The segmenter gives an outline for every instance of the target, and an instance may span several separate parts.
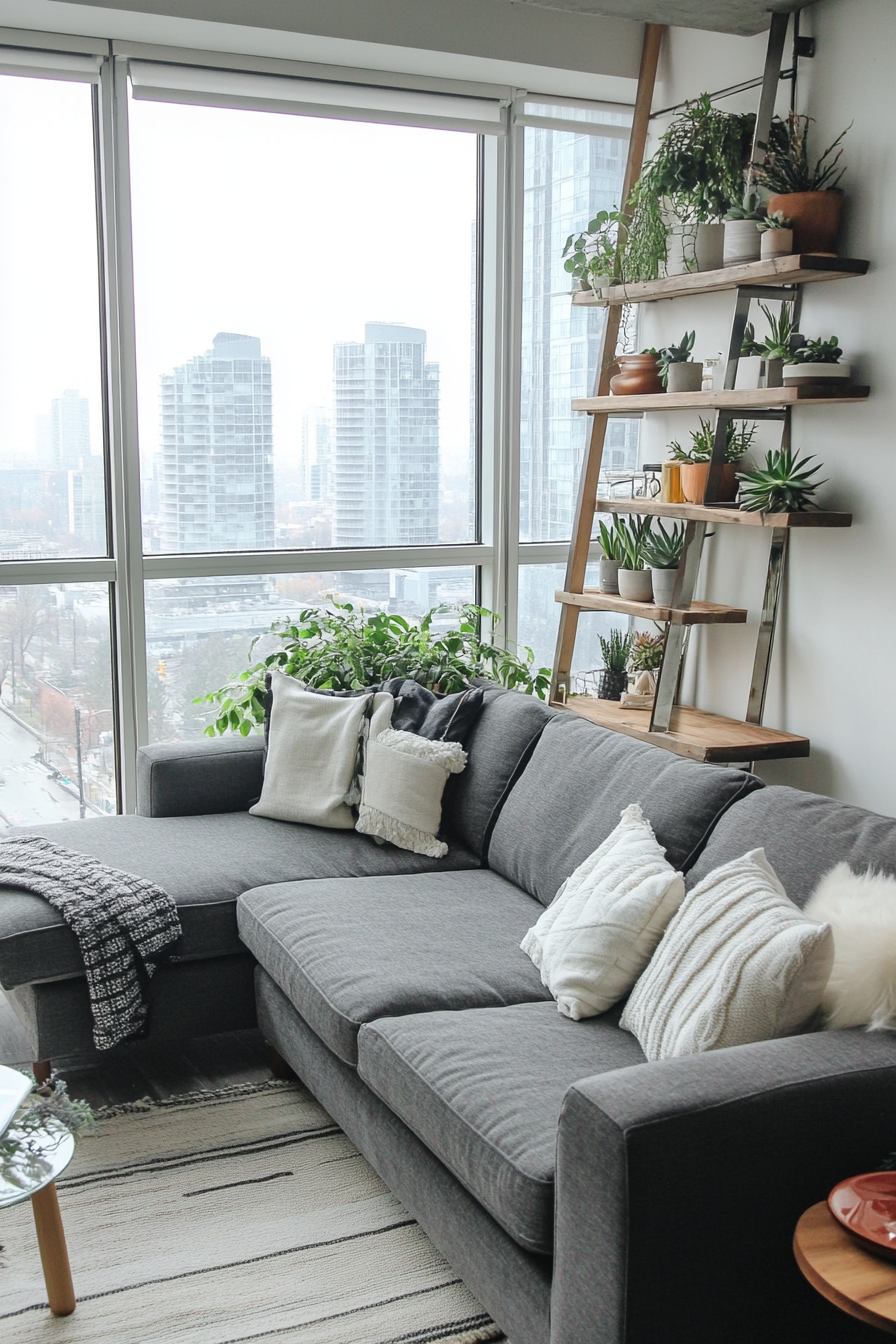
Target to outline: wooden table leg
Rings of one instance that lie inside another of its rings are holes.
[[[59,1208],[55,1183],[51,1182],[31,1196],[31,1201],[49,1304],[54,1316],[65,1316],[75,1311],[76,1302],[63,1226]]]

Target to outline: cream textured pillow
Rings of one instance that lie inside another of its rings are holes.
[[[441,823],[441,799],[449,774],[458,773],[465,768],[467,756],[459,743],[427,739],[412,733],[388,728],[368,741],[357,831],[391,842],[398,847],[435,858],[445,856],[449,846],[435,838]]]
[[[304,690],[296,680],[275,669],[271,679],[272,703],[264,779],[260,799],[250,810],[251,814],[283,821],[304,823],[327,828],[352,829],[356,820],[352,809],[353,787],[364,732],[370,712],[387,702],[390,707],[393,697],[380,694],[345,698],[322,695]]]
[[[863,1025],[876,1029],[896,1027],[896,879],[872,872],[855,874],[842,862],[823,877],[804,910],[808,918],[831,923],[834,942],[833,968],[822,1001],[826,1029],[839,1029]]]
[[[811,922],[788,898],[761,848],[712,871],[686,898],[670,924],[648,968],[637,983],[621,1017],[621,1025],[636,1036],[649,1061],[684,1055],[795,1034],[809,1024],[818,1010],[833,961],[833,941],[830,925]]]
[[[638,803],[623,810],[620,823],[602,845],[587,858],[563,884],[553,902],[526,935],[521,946],[542,972],[542,980],[556,999],[560,1013],[577,1020],[603,1013],[630,990],[652,955],[667,924],[684,898],[684,878],[669,865]]]

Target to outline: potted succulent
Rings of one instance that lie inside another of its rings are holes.
[[[785,216],[783,212],[779,210],[766,216],[759,224],[760,236],[760,256],[762,260],[771,260],[777,257],[789,255],[793,252],[793,233],[792,220]]]
[[[627,664],[634,637],[631,633],[624,633],[620,628],[613,628],[608,638],[598,635],[604,664],[599,677],[597,694],[599,698],[619,701],[627,686]]]
[[[670,275],[721,267],[724,228],[720,222],[727,210],[743,196],[745,166],[748,160],[755,116],[726,113],[713,107],[708,93],[688,102],[660,139],[656,153],[644,168],[627,205],[631,218],[623,261],[624,278],[631,281],[652,280],[664,273]]]
[[[565,259],[564,268],[583,290],[598,290],[620,279],[620,264],[621,246],[624,241],[627,218],[624,214],[615,209],[611,211],[601,210],[578,235],[572,234],[568,237],[562,255]]]
[[[825,483],[811,480],[822,467],[808,467],[814,458],[808,457],[798,461],[790,447],[767,452],[765,467],[748,472],[739,473],[740,487],[739,501],[741,510],[769,513],[803,512],[813,502],[812,498],[819,486]]]
[[[679,460],[682,490],[688,503],[703,504],[714,443],[714,427],[701,417],[699,430],[691,431],[692,446],[687,450],[675,440],[669,446],[674,460]],[[718,494],[719,502],[733,501],[737,494],[737,466],[749,450],[756,432],[756,424],[749,426],[743,420],[738,431],[735,421],[729,421],[726,430],[726,447]]]
[[[652,586],[650,570],[646,566],[644,555],[644,546],[651,529],[651,516],[641,518],[617,519],[616,525],[622,542],[623,553],[618,572],[619,595],[626,600],[649,603],[652,598]]]
[[[603,520],[599,521],[600,544],[603,552],[599,564],[599,586],[602,593],[614,595],[619,593],[618,580],[619,565],[624,556],[624,544],[618,519],[614,518],[609,528]]]
[[[771,388],[783,386],[783,370],[785,363],[789,361],[796,350],[805,345],[805,338],[796,329],[793,321],[792,308],[789,302],[783,302],[778,317],[774,317],[767,305],[763,303],[759,305],[769,325],[769,333],[761,347],[765,362],[765,386]]]
[[[618,355],[615,361],[620,371],[610,379],[610,395],[648,395],[662,393],[665,389],[660,366],[660,353],[651,347],[639,353]]]
[[[764,346],[755,340],[755,329],[753,323],[746,323],[739,356],[735,381],[735,389],[740,390],[759,389],[761,380],[764,369]]]
[[[632,693],[639,695],[654,696],[657,688],[657,673],[663,659],[665,636],[661,633],[638,632],[633,639],[629,656],[629,669],[632,676]]]
[[[661,519],[658,523],[658,531],[652,531],[646,540],[643,549],[644,557],[650,567],[654,602],[661,606],[670,606],[684,543],[684,523],[673,524],[671,533],[666,531]]]
[[[827,340],[811,339],[793,353],[789,361],[784,365],[783,378],[785,386],[805,386],[835,384],[850,380],[851,374],[851,365],[840,362],[843,351],[839,346],[836,335]]]
[[[758,196],[754,193],[747,193],[741,206],[733,206],[724,217],[724,240],[723,263],[725,267],[753,262],[760,259],[761,241],[760,229],[767,216],[767,208],[759,203]]]
[[[695,342],[695,331],[685,332],[679,344],[672,344],[660,350],[658,354],[658,361],[661,372],[661,380],[667,392],[699,392],[702,386],[703,368],[702,362],[693,361],[692,353]]]
[[[844,130],[811,167],[808,154],[808,134],[811,118],[792,112],[786,121],[775,121],[772,126],[769,150],[762,165],[755,170],[755,181],[771,193],[767,204],[769,215],[780,212],[792,221],[794,248],[796,252],[835,254],[841,219],[843,195],[838,185],[846,169],[837,167],[843,151],[839,147],[849,127]]]

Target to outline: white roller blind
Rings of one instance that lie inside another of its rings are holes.
[[[504,122],[501,101],[373,86],[261,75],[131,60],[128,65],[135,99],[263,110],[291,114],[456,130],[495,135],[504,134]]]
[[[100,58],[95,56],[61,54],[9,47],[0,47],[0,74],[57,79],[80,82],[98,82]]]

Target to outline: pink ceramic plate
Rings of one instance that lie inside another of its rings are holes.
[[[838,1184],[828,1196],[828,1207],[833,1215],[866,1249],[886,1258],[896,1260],[896,1172],[887,1171],[854,1176]]]

